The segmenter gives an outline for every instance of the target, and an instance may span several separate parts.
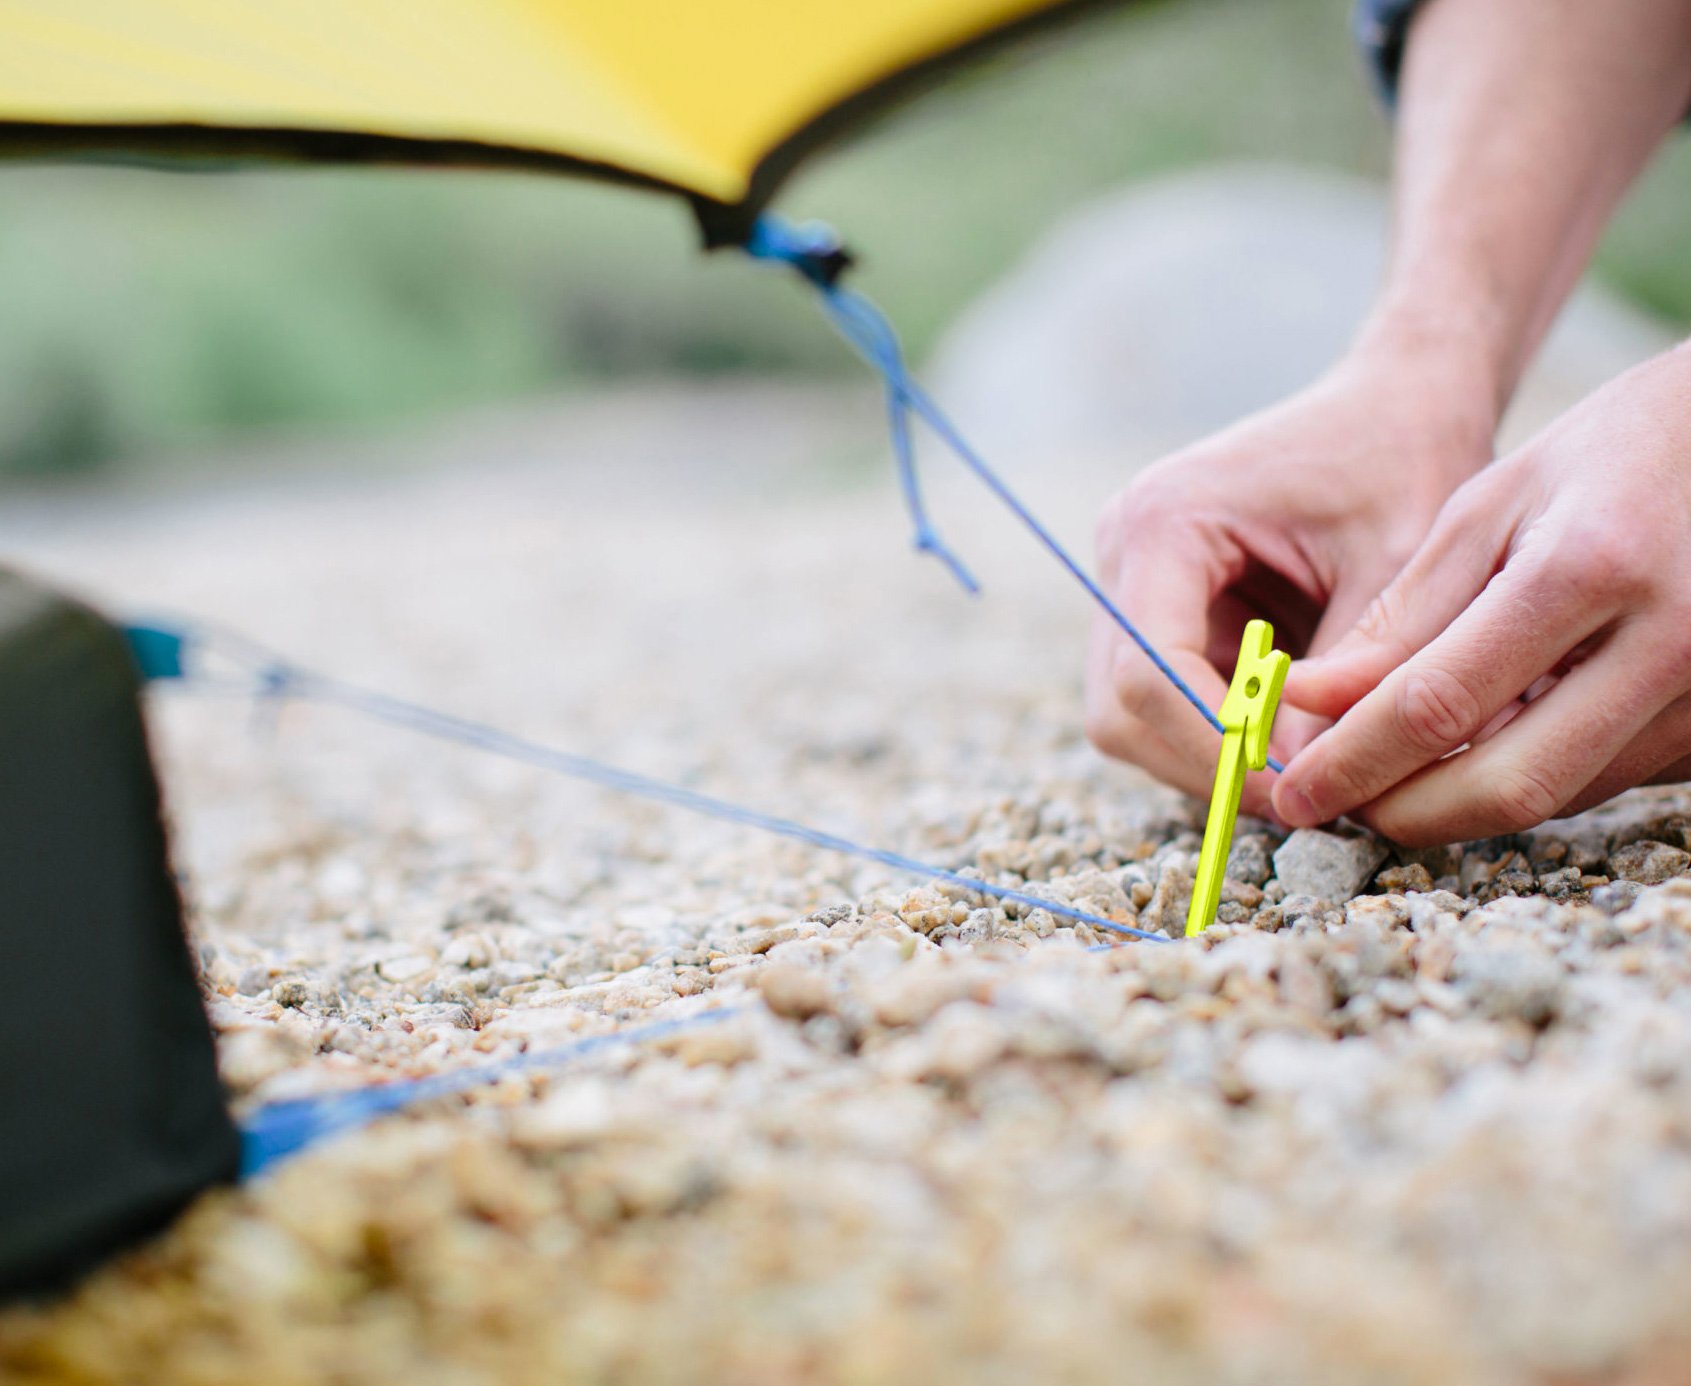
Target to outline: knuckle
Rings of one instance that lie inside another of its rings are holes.
[[[1538,586],[1555,600],[1577,606],[1628,604],[1653,586],[1650,557],[1622,526],[1592,522],[1563,535],[1553,554],[1547,555],[1537,574]]]
[[[1413,848],[1436,845],[1444,840],[1443,834],[1423,822],[1416,816],[1406,813],[1396,804],[1388,800],[1369,810],[1364,816],[1366,822],[1375,832],[1401,846]]]
[[[1170,517],[1170,503],[1163,487],[1153,478],[1140,477],[1110,498],[1103,507],[1094,528],[1095,553],[1106,565],[1119,558],[1132,536],[1163,523]]]
[[[1131,718],[1143,719],[1148,712],[1154,696],[1155,686],[1136,660],[1119,659],[1115,666],[1112,682],[1116,702],[1120,712]]]
[[[1442,754],[1460,745],[1482,725],[1482,709],[1478,698],[1458,675],[1436,665],[1408,669],[1399,687],[1395,709],[1396,732],[1414,749],[1429,754]]]
[[[1133,734],[1136,722],[1100,700],[1086,709],[1083,725],[1086,738],[1097,751],[1113,759],[1137,764],[1141,759],[1141,748]]]
[[[1114,503],[1120,506],[1124,516],[1139,520],[1165,517],[1180,509],[1189,495],[1190,487],[1182,485],[1179,475],[1162,463],[1143,472],[1116,495]]]
[[[1394,590],[1398,585],[1397,576],[1403,572],[1420,551],[1421,547],[1416,536],[1393,533],[1381,537],[1371,556],[1376,571],[1390,575],[1394,579],[1380,595],[1385,596],[1387,591],[1392,591],[1391,600],[1401,606],[1401,599]]]
[[[1106,566],[1118,559],[1132,540],[1157,533],[1167,542],[1177,533],[1189,532],[1202,508],[1196,497],[1189,469],[1177,467],[1182,455],[1159,462],[1140,474],[1105,503],[1094,526],[1095,553]]]
[[[1445,500],[1436,523],[1450,525],[1464,529],[1483,522],[1495,512],[1499,497],[1493,494],[1503,463],[1495,463],[1461,485]]]
[[[1371,643],[1390,646],[1394,638],[1394,634],[1401,626],[1405,612],[1405,605],[1397,584],[1393,583],[1381,591],[1369,604],[1358,622],[1357,631]]]
[[[1084,721],[1084,731],[1087,739],[1094,748],[1107,755],[1121,758],[1121,742],[1117,720],[1101,709],[1093,707],[1087,709]]]
[[[1521,831],[1539,825],[1554,816],[1562,806],[1563,796],[1555,782],[1546,774],[1535,767],[1517,762],[1500,766],[1488,775],[1483,799],[1489,820],[1502,832]]]
[[[1358,620],[1356,628],[1357,632],[1372,643],[1381,643],[1385,634],[1390,628],[1390,617],[1386,607],[1386,593],[1381,591],[1368,605]]]

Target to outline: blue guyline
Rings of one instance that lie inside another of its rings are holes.
[[[997,473],[985,461],[909,372],[897,334],[883,312],[865,296],[839,286],[837,281],[846,264],[833,230],[815,223],[798,226],[766,213],[758,219],[744,247],[749,256],[790,265],[815,287],[828,320],[882,379],[886,392],[891,436],[903,493],[913,521],[915,548],[940,558],[970,594],[979,592],[979,584],[959,556],[940,539],[923,504],[916,471],[909,416],[917,416],[1003,503],[1075,579],[1217,733],[1226,729],[1211,709]],[[1271,756],[1268,766],[1279,773],[1285,767]]]
[[[742,1013],[739,1007],[716,1009],[587,1038],[565,1046],[518,1054],[506,1059],[448,1071],[416,1079],[402,1079],[359,1088],[263,1104],[240,1123],[240,1180],[245,1180],[323,1140],[366,1126],[376,1118],[422,1102],[456,1094],[519,1072],[554,1069],[610,1048],[647,1042],[713,1024]]]
[[[125,630],[132,650],[147,678],[195,681],[187,657],[195,648],[215,656],[219,653],[251,668],[261,695],[337,706],[385,723],[567,776],[869,861],[903,872],[943,881],[975,893],[1018,903],[1132,939],[1168,943],[1166,936],[1134,928],[1061,903],[956,872],[680,786],[540,744],[487,725],[314,673],[276,658],[249,641],[212,632],[158,624],[134,624]]]

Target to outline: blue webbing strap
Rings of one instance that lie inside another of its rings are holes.
[[[749,256],[790,265],[816,289],[826,316],[849,344],[880,375],[887,393],[892,439],[902,487],[913,518],[916,548],[939,556],[972,594],[979,586],[961,560],[939,540],[920,499],[909,420],[913,413],[973,472],[1080,584],[1110,618],[1218,733],[1224,730],[1217,715],[1145,637],[1083,567],[986,462],[908,371],[896,332],[880,309],[865,296],[839,286],[842,264],[838,240],[830,228],[818,223],[796,225],[767,213],[758,219],[744,247]],[[1271,756],[1267,764],[1278,773],[1285,768]]]
[[[362,1127],[379,1117],[433,1099],[460,1093],[520,1072],[553,1070],[607,1049],[648,1042],[712,1024],[741,1013],[741,1009],[729,1006],[595,1036],[564,1046],[519,1054],[503,1060],[450,1070],[422,1078],[397,1080],[348,1090],[277,1101],[259,1107],[240,1123],[241,1153],[239,1177],[244,1180],[322,1140]]]

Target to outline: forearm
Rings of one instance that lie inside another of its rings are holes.
[[[1561,304],[1585,265],[1614,207],[1672,125],[1691,107],[1691,0],[1431,0],[1415,19],[1400,80],[1392,243],[1382,294],[1359,339],[1359,350],[1435,358],[1470,387],[1475,408],[1499,415]]]

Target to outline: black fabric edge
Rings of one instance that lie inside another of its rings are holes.
[[[586,160],[539,149],[462,139],[413,137],[341,130],[283,127],[216,126],[194,123],[71,123],[0,121],[0,157],[11,159],[85,158],[120,164],[157,166],[169,172],[217,167],[225,161],[254,159],[283,164],[387,165],[561,173],[695,197],[681,186],[608,163]]]

